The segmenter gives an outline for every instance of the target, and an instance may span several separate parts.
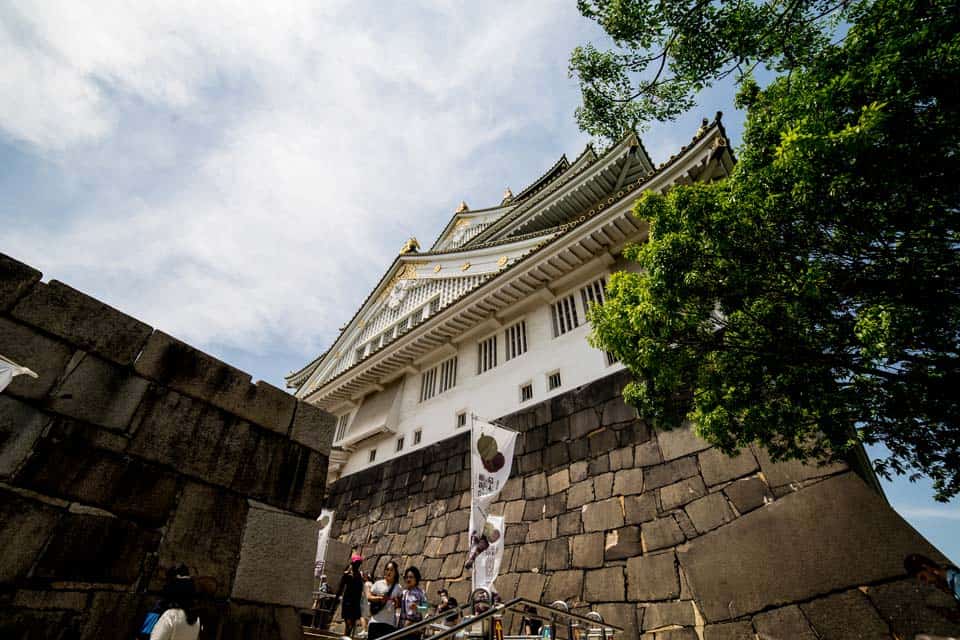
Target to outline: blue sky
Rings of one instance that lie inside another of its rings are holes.
[[[462,198],[474,208],[498,204],[505,186],[519,191],[565,153],[572,159],[589,141],[573,123],[578,88],[567,72],[568,52],[579,43],[602,40],[602,33],[577,14],[574,1],[517,1],[493,11],[481,3],[422,1],[397,4],[346,1],[262,3],[145,1],[135,3],[9,2],[0,8],[0,220],[4,251],[41,269],[47,278],[60,279],[276,385],[327,347],[410,235],[429,245]],[[928,487],[900,480],[885,487],[892,504],[956,562],[960,559],[960,504],[934,504]],[[743,116],[734,111],[729,85],[704,92],[696,109],[674,123],[654,126],[642,136],[655,162],[665,160],[691,138],[701,118],[722,109],[733,141],[738,143]]]

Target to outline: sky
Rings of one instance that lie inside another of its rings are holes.
[[[604,43],[602,31],[577,13],[575,0],[518,0],[491,10],[487,4],[429,0],[394,3],[336,0],[272,3],[151,1],[90,3],[7,1],[0,9],[0,250],[163,330],[273,384],[323,352],[411,235],[428,247],[463,199],[474,209],[498,204],[506,187],[518,192],[565,154],[572,160],[590,140],[576,128],[577,84],[568,74],[569,53],[578,43]],[[884,485],[892,505],[955,562],[960,560],[960,502],[936,504],[929,487],[900,480]],[[641,135],[655,162],[664,161],[692,137],[701,119],[721,110],[734,145],[739,141],[744,116],[733,108],[730,85],[703,92],[696,108],[676,122],[653,126]]]

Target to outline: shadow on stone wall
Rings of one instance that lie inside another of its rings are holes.
[[[793,462],[773,463],[763,449],[748,449],[731,458],[710,447],[687,429],[656,433],[622,402],[621,389],[628,379],[623,371],[498,420],[521,431],[512,474],[494,510],[506,517],[505,554],[496,587],[505,600],[516,595],[546,602],[563,599],[576,611],[598,610],[608,622],[628,628],[627,638],[704,640],[770,638],[811,639],[912,637],[919,632],[949,634],[958,630],[926,605],[952,607],[950,597],[906,579],[901,560],[909,552],[945,559],[889,507],[884,498],[846,464],[810,465]],[[464,572],[470,499],[467,432],[343,479],[328,488],[328,504],[337,510],[335,537],[363,548],[368,567],[379,575],[388,559],[420,567],[430,597],[442,586],[464,603],[470,588],[470,572]]]
[[[194,574],[216,579],[216,594],[203,605],[206,638],[300,638],[297,609],[310,606],[317,516],[323,501],[333,417],[261,381],[252,385],[250,376],[57,281],[44,284],[38,271],[0,254],[0,353],[35,371],[40,377],[17,376],[0,398],[0,638],[132,638],[148,608],[155,602],[166,568],[185,562]]]

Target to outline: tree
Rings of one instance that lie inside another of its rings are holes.
[[[759,64],[778,72],[802,68],[828,47],[834,27],[854,13],[861,3],[850,0],[760,0],[756,1],[702,0],[577,0],[581,14],[599,23],[613,40],[616,48],[602,51],[590,44],[575,48],[570,61],[571,74],[579,77],[583,103],[575,112],[580,128],[593,135],[615,141],[622,137],[624,131],[650,121],[673,119],[694,105],[694,93],[730,75],[742,81]]]
[[[859,443],[884,443],[891,455],[874,463],[879,474],[926,474],[933,480],[937,499],[945,500],[960,493],[960,116],[960,12],[954,0],[878,0],[855,7],[844,42],[822,48],[812,60],[762,89],[747,79],[738,99],[748,112],[743,142],[733,174],[723,182],[675,188],[664,195],[644,194],[635,207],[635,215],[650,222],[649,242],[624,251],[643,270],[611,277],[607,303],[593,310],[593,344],[614,353],[636,377],[624,393],[646,419],[668,428],[690,418],[703,436],[729,453],[756,440],[767,445],[775,458],[841,457]]]

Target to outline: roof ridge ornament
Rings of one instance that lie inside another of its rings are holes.
[[[461,201],[455,212],[456,214],[463,213],[469,211],[469,207],[465,201],[466,200],[461,200]]]
[[[410,237],[403,246],[400,251],[400,255],[403,255],[411,253],[418,253],[420,250],[420,246],[418,240],[414,237]]]
[[[501,202],[501,206],[507,204],[513,200],[514,195],[509,187],[506,187],[504,191],[503,198]]]

